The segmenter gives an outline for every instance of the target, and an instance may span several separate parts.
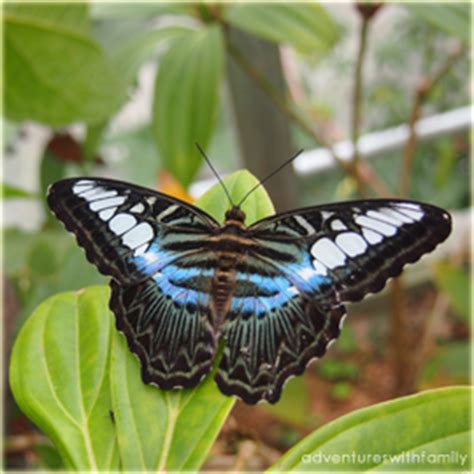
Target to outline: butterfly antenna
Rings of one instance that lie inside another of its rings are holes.
[[[196,142],[195,144],[199,151],[206,161],[211,170],[218,180],[222,187],[232,207],[235,207],[235,205],[231,198],[230,194],[224,183],[209,159],[199,144]]]
[[[276,169],[268,175],[262,180],[248,191],[244,196],[242,200],[239,203],[237,207],[240,207],[243,203],[255,190],[261,186],[272,177],[276,174],[287,165],[297,158],[297,157],[305,150],[301,149],[287,160],[283,163]]]

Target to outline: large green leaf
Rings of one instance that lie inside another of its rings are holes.
[[[118,468],[119,461],[115,430],[108,414],[111,406],[108,371],[111,337],[113,333],[113,327],[108,308],[108,292],[105,287],[94,287],[82,292],[60,294],[50,298],[39,306],[23,327],[15,343],[11,357],[10,382],[15,399],[22,410],[53,440],[60,452],[66,467],[77,470],[113,470]]]
[[[183,34],[188,34],[193,31],[187,27],[170,26],[170,27],[148,30],[147,29],[135,32],[132,38],[122,44],[120,48],[114,48],[111,57],[119,72],[124,81],[130,83],[135,77],[140,65],[153,56],[162,45],[164,41],[177,37]]]
[[[286,3],[258,4],[234,4],[224,8],[224,17],[231,24],[245,31],[273,42],[288,44],[303,53],[310,54],[321,54],[332,48],[339,38],[339,29],[323,6],[313,3]]]
[[[470,445],[471,428],[470,423],[470,400],[474,391],[469,387],[451,387],[428,391],[415,395],[393,400],[353,412],[334,421],[315,431],[285,454],[269,471],[302,472],[321,471],[325,472],[340,471],[392,471],[405,470],[418,471],[467,471],[471,470]]]
[[[407,3],[403,4],[408,10],[415,14],[420,18],[435,27],[448,34],[458,38],[467,43],[470,43],[471,23],[471,8],[469,2],[463,3],[450,2],[442,3]]]
[[[197,173],[202,159],[195,145],[197,141],[203,148],[207,147],[212,134],[219,102],[219,89],[223,68],[223,38],[218,26],[208,26],[181,35],[173,41],[169,49],[160,62],[155,87],[153,110],[153,131],[164,166],[183,184],[187,186]]]
[[[124,84],[101,49],[91,38],[88,32],[87,8],[80,4],[34,5],[24,4],[7,5],[4,17],[5,25],[5,82],[6,86],[5,109],[7,116],[13,120],[20,121],[29,119],[57,126],[77,121],[96,123],[111,115],[126,97]]]

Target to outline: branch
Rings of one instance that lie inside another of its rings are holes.
[[[406,196],[409,189],[409,181],[417,139],[416,132],[416,123],[420,116],[422,107],[426,99],[438,82],[450,71],[452,67],[464,52],[464,46],[459,42],[452,52],[438,70],[428,77],[420,80],[416,90],[409,121],[409,137],[404,149],[399,192],[400,197]]]
[[[370,19],[369,17],[363,16],[359,36],[359,46],[355,70],[355,76],[352,100],[352,111],[351,132],[353,147],[354,148],[352,160],[357,163],[360,161],[360,156],[358,148],[358,140],[360,133],[361,118],[362,98],[362,70],[365,58],[365,56]]]

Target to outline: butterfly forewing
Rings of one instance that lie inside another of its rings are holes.
[[[101,272],[112,277],[119,282],[129,283],[141,280],[144,276],[159,270],[183,254],[167,249],[177,240],[198,240],[209,234],[218,225],[210,216],[183,202],[166,195],[143,188],[112,180],[87,178],[77,178],[60,181],[51,186],[48,195],[48,204],[55,214],[65,225],[67,229],[75,234],[79,244],[85,249],[88,259],[98,267]]]
[[[450,234],[451,223],[449,214],[434,206],[410,201],[392,200],[356,201],[296,210],[264,219],[247,228],[239,219],[240,211],[231,213],[232,217],[221,227],[207,214],[192,206],[163,194],[128,184],[105,179],[79,178],[58,182],[50,188],[48,203],[57,216],[76,236],[79,244],[85,248],[88,259],[112,279],[111,307],[132,351],[140,357],[143,380],[165,389],[195,386],[211,370],[219,339],[224,338],[224,347],[215,378],[223,394],[238,396],[249,404],[265,400],[274,404],[280,397],[283,386],[290,376],[301,374],[310,360],[323,355],[331,342],[338,336],[345,311],[343,302],[360,300],[367,293],[379,291],[389,278],[399,275],[404,265],[416,261]]]
[[[315,274],[333,287],[339,301],[358,301],[368,293],[380,291],[390,277],[394,277],[400,274],[405,264],[414,262],[433,249],[448,236],[451,230],[451,218],[446,211],[431,205],[411,201],[391,200],[371,200],[369,201],[357,201],[314,207],[270,217],[254,224],[249,230],[262,246],[288,245],[292,242],[299,242],[300,249],[307,257],[308,267],[299,271],[303,277],[316,279]]]

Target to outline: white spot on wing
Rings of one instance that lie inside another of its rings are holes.
[[[363,215],[357,215],[354,220],[357,224],[363,227],[366,227],[370,229],[375,230],[380,233],[386,236],[392,236],[396,234],[397,228],[389,224],[381,222]]]
[[[124,245],[128,246],[129,248],[134,249],[150,241],[153,237],[153,230],[150,224],[142,222],[127,233],[123,235],[122,240]]]
[[[312,255],[326,266],[331,269],[340,266],[344,264],[346,260],[346,256],[329,238],[325,238],[325,237],[320,239],[312,245],[311,251]]]
[[[133,227],[137,222],[136,218],[129,214],[121,213],[112,218],[109,223],[109,227],[111,231],[118,235],[122,234]]]
[[[87,200],[88,202],[93,201],[101,199],[103,199],[115,196],[118,194],[117,191],[113,190],[105,190],[104,188],[98,187],[93,189],[92,189],[80,194],[80,197]]]
[[[316,274],[326,276],[328,272],[327,273],[327,268],[320,262],[316,260],[313,260],[313,265]]]
[[[424,214],[424,212],[410,209],[400,209],[400,212],[407,215],[417,221],[421,220],[423,218]]]
[[[347,227],[341,220],[337,219],[336,219],[331,222],[331,226],[332,230],[338,231],[339,230],[347,230]]]
[[[379,243],[383,240],[383,236],[380,234],[372,230],[363,228],[362,232],[363,236],[367,240],[369,244],[374,245]]]
[[[347,254],[351,257],[355,257],[356,256],[364,253],[367,248],[367,244],[363,238],[358,234],[354,232],[344,232],[346,233],[339,234],[336,238],[336,244]]]
[[[74,194],[78,194],[87,190],[92,189],[94,185],[92,181],[84,180],[80,180],[82,181],[78,181],[73,187],[72,190]]]
[[[335,212],[325,211],[321,211],[321,215],[323,219],[323,220],[327,220],[328,219],[335,214],[333,213]]]
[[[343,326],[345,320],[347,316],[347,314],[344,314],[341,318],[339,322],[339,329],[341,330]]]
[[[146,243],[135,249],[134,254],[134,256],[139,256],[145,254],[148,249],[149,245],[150,244]]]
[[[298,272],[298,274],[303,280],[308,281],[315,275],[315,271],[313,269],[306,267],[302,267]]]
[[[407,202],[398,202],[396,205],[399,207],[403,207],[410,208],[416,210],[421,211],[421,208],[419,204]]]
[[[381,208],[379,211],[383,214],[393,218],[403,223],[413,223],[414,221],[406,215],[396,211],[394,209],[388,208]]]
[[[380,210],[381,212],[373,210],[369,210],[366,215],[369,217],[372,217],[376,219],[379,219],[390,224],[400,227],[403,223],[400,218],[396,218],[385,213]]]
[[[99,218],[104,221],[108,221],[114,214],[117,209],[117,207],[113,207],[99,212]]]
[[[145,209],[144,205],[142,203],[138,203],[130,209],[130,212],[138,213],[142,213]]]
[[[96,212],[100,210],[115,206],[119,206],[125,202],[126,198],[125,196],[119,196],[111,198],[110,198],[98,201],[95,201],[90,204],[89,207],[91,210]]]
[[[294,218],[298,224],[306,230],[308,235],[313,234],[315,231],[314,227],[308,223],[308,222],[306,219],[299,215],[295,215]]]
[[[172,205],[163,210],[157,217],[157,221],[161,220],[166,217],[170,215],[177,210],[179,206],[177,205]]]

